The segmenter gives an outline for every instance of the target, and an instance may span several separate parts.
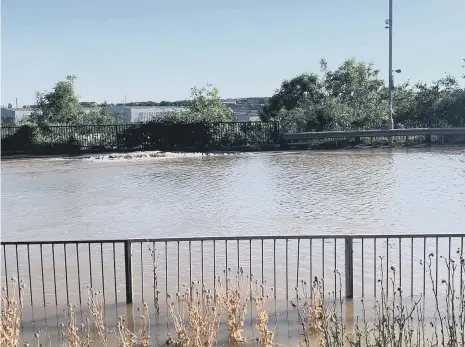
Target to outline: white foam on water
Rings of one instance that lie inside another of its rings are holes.
[[[139,152],[118,153],[98,154],[84,155],[76,157],[70,157],[54,158],[54,160],[80,160],[94,162],[124,161],[135,160],[139,161],[148,160],[160,159],[175,158],[193,158],[197,157],[220,156],[228,156],[237,155],[237,153],[214,153],[192,152],[174,152],[152,151],[137,151]]]

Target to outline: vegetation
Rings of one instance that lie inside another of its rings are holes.
[[[346,323],[341,287],[341,275],[336,271],[339,282],[338,291],[326,293],[323,280],[315,278],[310,285],[302,280],[296,290],[295,301],[290,302],[298,317],[299,333],[299,346],[338,347],[373,347],[422,346],[465,347],[465,261],[458,249],[459,259],[442,258],[448,271],[442,275],[444,279],[435,284],[434,254],[430,254],[425,260],[426,272],[432,285],[434,297],[430,305],[435,309],[430,322],[426,320],[424,310],[425,296],[410,301],[405,299],[399,284],[399,275],[393,266],[388,270],[382,266],[378,286],[380,294],[373,307],[373,318],[367,319],[367,309],[363,308],[362,314],[351,323]],[[167,338],[167,345],[196,347],[215,346],[220,342],[218,337],[223,321],[228,334],[228,344],[238,346],[252,342],[261,347],[277,346],[276,338],[276,327],[270,329],[269,323],[268,294],[265,286],[250,278],[240,269],[234,276],[229,269],[223,281],[219,278],[215,289],[209,289],[197,282],[192,282],[183,293],[168,296],[169,311],[175,330],[175,335]],[[90,290],[88,303],[90,319],[84,319],[82,324],[78,325],[73,305],[68,305],[66,312],[66,324],[62,325],[62,345],[72,347],[90,347],[95,342],[108,347],[110,334],[116,336],[119,346],[152,346],[152,331],[148,305],[144,303],[139,311],[140,329],[130,328],[124,318],[120,318],[115,329],[110,329],[105,325],[102,293]],[[17,295],[18,291],[12,288],[10,296],[3,296],[2,321],[0,327],[0,342],[2,346],[20,346],[21,340],[22,299]],[[254,305],[257,336],[248,336],[244,329],[245,318],[250,299]],[[35,333],[35,346],[48,346],[45,330]],[[443,286],[444,298],[435,288]],[[389,282],[385,278],[386,270],[389,274]],[[14,281],[12,287],[19,286]],[[381,257],[380,265],[385,263]]]
[[[314,131],[385,128],[387,124],[387,103],[388,89],[384,80],[380,78],[379,72],[372,64],[352,58],[345,61],[334,71],[329,69],[325,60],[320,60],[321,74],[303,74],[282,82],[281,86],[268,101],[261,114],[262,120],[279,120],[284,131]],[[415,84],[403,83],[394,87],[394,122],[397,127],[465,127],[465,89],[461,88],[456,78],[448,75],[443,78],[430,84],[419,82]]]

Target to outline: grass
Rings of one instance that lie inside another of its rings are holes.
[[[432,267],[434,255],[430,254],[425,260],[426,270],[433,288],[433,299],[427,303],[435,308],[432,321],[426,321],[424,312],[425,296],[412,301],[406,300],[401,288],[397,287],[399,275],[394,267],[386,269],[381,266],[381,276],[378,282],[379,296],[373,307],[373,318],[367,319],[368,310],[363,303],[363,311],[350,326],[346,323],[340,273],[336,272],[339,283],[339,291],[326,293],[323,280],[315,278],[311,284],[301,281],[296,290],[295,300],[290,303],[298,316],[299,346],[338,347],[416,347],[424,346],[465,347],[465,262],[463,258],[457,260],[441,258],[448,270],[443,280],[436,284]],[[275,327],[270,330],[270,316],[268,307],[269,295],[265,295],[265,285],[250,279],[241,270],[234,274],[229,270],[223,278],[218,278],[214,289],[210,289],[195,281],[184,287],[184,292],[168,297],[169,310],[175,334],[167,339],[167,344],[183,347],[217,346],[223,325],[227,331],[229,345],[238,346],[247,343],[263,347],[277,346],[276,337],[279,332]],[[109,329],[105,323],[104,307],[102,293],[90,290],[88,305],[91,318],[78,327],[73,305],[68,305],[66,312],[66,324],[63,324],[62,345],[70,347],[88,347],[97,342],[102,346],[115,346],[109,342],[109,336],[113,335],[118,346],[129,347],[141,346],[145,347],[152,346],[151,325],[148,305],[144,303],[139,311],[140,322],[138,331],[131,329],[123,317],[119,318],[115,328]],[[14,282],[8,296],[3,294],[0,333],[0,346],[20,346],[22,317],[20,289],[24,285]],[[247,313],[251,303],[255,309],[254,318],[258,336],[247,336],[244,325]],[[37,332],[34,346],[47,346],[41,334]],[[442,287],[447,296],[441,297],[435,286]]]

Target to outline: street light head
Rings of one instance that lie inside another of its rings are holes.
[[[386,25],[389,25],[390,24],[390,20],[388,19],[386,19],[385,22]]]
[[[403,72],[400,70],[402,69],[397,69],[395,70],[394,71],[394,72],[399,73]]]

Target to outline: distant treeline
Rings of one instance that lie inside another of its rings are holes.
[[[99,107],[103,107],[111,105],[123,106],[123,105],[127,106],[138,107],[164,106],[187,107],[191,105],[192,100],[181,100],[177,101],[160,101],[162,102],[148,101],[133,102],[110,104],[106,103],[86,102],[80,102],[81,106],[86,108]],[[224,102],[230,101],[240,105],[261,104],[266,104],[269,98],[265,97],[254,97],[252,98],[228,99],[223,99],[223,103]]]

